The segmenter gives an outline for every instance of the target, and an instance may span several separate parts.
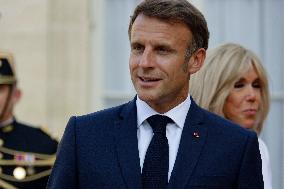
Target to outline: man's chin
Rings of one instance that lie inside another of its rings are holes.
[[[140,99],[145,102],[149,102],[157,100],[157,98],[155,96],[147,94],[140,94],[142,93],[138,94],[139,99]]]
[[[145,102],[149,104],[155,103],[153,104],[159,103],[162,97],[156,93],[153,93],[145,91],[146,92],[141,93],[143,92],[137,94],[140,99]]]

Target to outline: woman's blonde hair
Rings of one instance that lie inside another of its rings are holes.
[[[259,134],[263,127],[263,123],[267,115],[269,110],[270,100],[268,89],[269,89],[268,84],[267,76],[266,72],[259,59],[253,52],[237,44],[229,43],[220,46],[214,49],[209,50],[203,66],[200,71],[191,76],[190,83],[190,93],[192,96],[200,106],[208,110],[224,117],[223,107],[228,96],[230,92],[233,88],[235,83],[240,79],[241,75],[245,73],[253,66],[260,80],[261,88],[261,101],[260,114],[258,124],[254,126],[253,130]]]

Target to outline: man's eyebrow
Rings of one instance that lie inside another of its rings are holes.
[[[135,42],[131,42],[130,45],[131,48],[138,46],[142,46],[140,47],[145,46],[143,44],[138,41],[133,41]]]

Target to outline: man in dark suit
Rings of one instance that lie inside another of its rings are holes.
[[[260,156],[256,134],[221,118],[198,107],[190,96],[189,83],[190,75],[198,71],[201,67],[205,58],[209,35],[206,22],[202,14],[186,0],[147,0],[140,3],[136,8],[130,22],[129,29],[129,36],[131,47],[129,66],[133,84],[137,92],[137,96],[130,102],[117,107],[70,119],[61,142],[54,168],[48,184],[48,189],[70,189],[75,188],[88,189],[146,189],[155,188],[184,189],[189,188],[244,189],[263,188]]]
[[[15,118],[13,114],[14,107],[21,97],[21,92],[17,86],[17,78],[15,72],[13,57],[11,53],[1,51],[0,54],[0,188],[9,189],[42,189],[46,188],[49,174],[50,174],[52,165],[53,165],[58,142],[51,137],[42,129],[18,122]]]

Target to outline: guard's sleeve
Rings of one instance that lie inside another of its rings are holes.
[[[262,173],[262,164],[261,157],[259,149],[258,139],[256,133],[252,132],[251,131],[249,136],[248,136],[246,145],[244,150],[242,163],[241,164],[238,181],[238,189],[263,189],[264,185]]]
[[[47,189],[77,189],[77,181],[77,162],[76,157],[77,159],[76,146],[76,117],[71,117],[65,129],[65,131],[61,141],[58,148],[56,160],[51,174],[48,182]]]

